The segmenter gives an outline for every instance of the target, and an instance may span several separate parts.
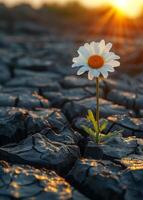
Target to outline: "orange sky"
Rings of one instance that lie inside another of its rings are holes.
[[[125,14],[125,15],[132,16],[139,16],[143,8],[143,0],[76,0],[84,4],[84,5],[91,6],[98,6],[108,4],[112,5],[115,8],[119,11]],[[29,3],[33,5],[36,8],[40,7],[44,2],[56,2],[60,3],[71,2],[76,1],[74,0],[0,0],[0,2],[6,3],[7,5],[12,6],[19,3],[23,2],[25,3]]]
[[[7,4],[11,6],[17,4],[21,2],[30,3],[35,7],[39,7],[43,2],[56,2],[60,3],[71,2],[74,0],[0,0],[0,2],[6,3]],[[111,0],[76,0],[86,5],[93,6],[93,5],[96,6],[104,4],[109,2]]]

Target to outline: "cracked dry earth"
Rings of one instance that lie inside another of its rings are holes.
[[[59,42],[51,38],[36,36],[5,36],[0,43],[0,161],[0,200],[26,199],[31,200],[55,200],[59,199],[64,200],[85,200],[89,199],[102,200],[143,200],[143,96],[143,74],[139,74],[133,77],[124,74],[120,72],[114,74],[110,79],[101,81],[100,86],[100,114],[102,118],[108,119],[109,123],[105,133],[115,130],[123,130],[122,137],[121,135],[110,138],[105,143],[98,146],[93,143],[82,130],[81,125],[87,122],[85,118],[88,109],[96,110],[95,93],[95,82],[89,81],[84,77],[77,77],[71,67],[72,51],[74,47],[74,42]]]

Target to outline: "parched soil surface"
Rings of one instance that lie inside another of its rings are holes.
[[[143,200],[143,86],[143,59],[142,55],[143,51],[142,45],[143,41],[138,38],[133,41],[131,37],[126,40],[126,45],[121,42],[119,38],[115,45],[115,51],[121,54],[121,68],[108,78],[100,81],[100,117],[108,120],[108,126],[105,131],[106,135],[109,131],[122,130],[122,134],[108,139],[105,143],[98,145],[94,144],[82,129],[82,125],[87,123],[86,118],[87,110],[90,109],[95,113],[96,109],[95,90],[95,81],[89,81],[86,76],[80,77],[76,76],[76,70],[71,69],[72,57],[77,55],[76,52],[77,47],[85,41],[86,37],[73,30],[73,34],[65,36],[55,34],[54,30],[46,31],[38,26],[30,24],[17,24],[14,35],[2,28],[2,21],[1,28],[2,31],[0,41],[0,161],[0,200],[9,200],[13,199],[28,200],[86,200],[90,199],[101,200]],[[100,35],[94,37],[89,35],[88,41],[101,39]],[[112,37],[105,35],[106,41],[113,41]]]

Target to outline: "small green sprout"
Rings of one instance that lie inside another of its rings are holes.
[[[98,127],[98,122],[96,121],[92,111],[90,110],[88,110],[87,120],[92,124],[92,128],[90,128],[84,125],[82,125],[83,130],[91,137],[94,142],[98,144],[99,143],[113,136],[120,134],[123,131],[116,131],[110,132],[106,135],[101,133],[107,128],[108,122],[108,121],[104,119],[102,121],[100,125]]]

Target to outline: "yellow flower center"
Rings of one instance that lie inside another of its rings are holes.
[[[104,65],[104,61],[103,57],[102,57],[99,55],[93,55],[91,56],[90,56],[88,60],[88,64],[91,68],[95,69],[99,69],[100,68]]]

